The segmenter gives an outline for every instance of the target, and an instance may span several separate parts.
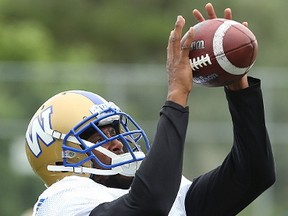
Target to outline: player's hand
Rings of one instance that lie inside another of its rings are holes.
[[[191,44],[193,40],[193,28],[190,28],[183,38],[182,35],[183,28],[185,24],[185,20],[182,16],[178,16],[175,24],[175,28],[171,31],[168,43],[167,50],[167,60],[166,65],[168,76],[168,91],[167,100],[172,101],[186,107],[188,99],[189,94],[192,89],[192,72],[190,64],[189,55]]]
[[[211,3],[209,3],[205,5],[205,9],[208,17],[208,19],[213,19],[217,18],[217,16],[213,6]],[[206,20],[200,11],[196,9],[195,8],[192,12],[194,16],[198,22],[202,22],[202,21]],[[226,8],[224,11],[224,18],[227,19],[232,19],[232,12],[230,8]]]
[[[248,81],[247,75],[244,75],[241,79],[227,86],[226,87],[231,90],[238,90],[246,88],[249,86]],[[213,19],[217,18],[217,16],[213,6],[211,3],[207,3],[209,4],[206,4],[205,8],[208,18],[209,19]],[[197,21],[200,22],[204,21],[205,19],[201,12],[199,10],[195,9],[192,12]],[[226,8],[224,11],[224,16],[222,16],[226,19],[232,19],[232,12],[230,8]],[[242,24],[247,27],[248,27],[248,23],[247,22],[243,22]]]

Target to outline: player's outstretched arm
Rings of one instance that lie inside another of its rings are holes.
[[[90,216],[97,215],[97,216],[112,215],[138,216],[157,215],[168,215],[177,195],[181,181],[184,145],[189,116],[189,111],[187,105],[188,96],[192,88],[192,74],[188,56],[193,37],[193,29],[189,30],[186,36],[182,39],[182,32],[185,22],[183,16],[178,16],[174,29],[171,33],[169,38],[167,50],[167,62],[168,88],[167,99],[161,111],[156,133],[150,150],[139,169],[136,173],[129,193],[111,202],[104,203],[98,206],[91,212]]]
[[[235,215],[248,205],[275,182],[275,174],[274,161],[269,138],[266,128],[263,101],[261,90],[260,80],[244,76],[239,82],[229,85],[225,90],[233,123],[234,141],[232,149],[221,166],[195,179],[186,196],[185,204],[187,215],[199,216],[220,215]],[[213,19],[217,17],[211,4],[206,4],[206,10],[209,18]],[[204,21],[204,17],[197,9],[192,12],[198,21]],[[232,13],[230,9],[226,9],[224,13],[225,18],[232,18]],[[248,25],[246,22],[242,24]]]
[[[233,123],[233,128],[234,140],[232,149],[223,162],[221,166],[195,179],[188,192],[187,191],[185,206],[188,215],[200,216],[218,215],[236,215],[275,182],[275,171],[273,155],[269,138],[266,128],[265,123],[264,107],[260,84],[259,80],[253,78],[249,78],[249,87],[239,91],[232,91],[225,89],[226,94]]]

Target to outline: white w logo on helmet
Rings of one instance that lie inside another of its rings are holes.
[[[50,107],[45,110],[37,117],[31,121],[29,126],[26,132],[26,141],[32,153],[37,157],[41,154],[42,151],[40,145],[40,140],[47,146],[48,146],[54,142],[54,138],[50,135],[49,134],[50,131],[52,131],[50,119],[50,117],[52,113],[52,107]]]

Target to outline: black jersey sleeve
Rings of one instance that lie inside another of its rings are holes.
[[[181,180],[182,172],[183,154],[184,144],[189,115],[188,107],[184,108],[177,104],[167,100],[160,113],[160,118],[157,126],[157,130],[155,136],[152,146],[148,154],[142,163],[139,169],[136,173],[129,193],[111,202],[104,203],[96,207],[90,214],[90,216],[109,216],[113,215],[138,216],[156,215],[159,216],[163,215],[167,216],[174,201],[178,191]]]
[[[221,166],[197,178],[195,178],[186,196],[185,204],[187,215],[200,216],[209,216],[213,215],[222,216],[230,216],[235,215],[247,206],[259,195],[274,183],[275,179],[274,161],[272,153],[271,146],[265,125],[264,110],[262,95],[260,87],[260,80],[249,77],[249,88],[238,91],[230,91],[225,89],[233,124],[233,130],[234,138],[233,147]]]

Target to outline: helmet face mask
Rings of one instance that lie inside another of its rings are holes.
[[[68,154],[65,152],[74,152],[77,154],[84,154],[88,157],[76,163],[72,163],[64,157],[64,166],[69,167],[79,167],[88,160],[96,161],[103,169],[108,170],[105,175],[111,175],[118,174],[118,172],[112,170],[120,166],[134,162],[142,161],[146,155],[138,153],[142,153],[140,141],[144,142],[146,149],[149,149],[148,140],[143,131],[130,116],[120,111],[114,104],[109,102],[106,106],[108,106],[100,112],[95,113],[85,119],[73,128],[70,131],[64,138],[63,143],[64,156]],[[117,140],[121,142],[127,157],[128,153],[131,156],[122,161],[123,155],[118,155],[112,152],[107,152],[102,146],[113,141],[113,140]],[[102,130],[102,126],[110,125],[116,128],[117,133],[110,137],[108,137]],[[98,151],[111,158],[111,164],[104,164],[101,160],[93,151]],[[101,141],[94,143],[88,141],[89,134],[94,134],[96,133],[101,136]],[[76,138],[81,148],[81,149],[69,146],[69,138],[72,137]],[[98,174],[97,172],[93,172],[93,174]],[[99,174],[103,173],[102,169]],[[124,172],[120,174],[126,175]],[[131,127],[135,127],[132,130]]]
[[[89,92],[81,91],[69,91],[54,96],[41,106],[32,119],[28,127],[26,134],[26,153],[29,161],[33,169],[42,179],[48,186],[68,175],[77,175],[89,177],[92,175],[113,175],[120,174],[126,176],[133,176],[140,165],[150,147],[148,139],[145,133],[131,117],[122,111],[113,103],[109,102],[97,95]],[[116,141],[121,143],[123,147],[121,154],[110,151],[107,147],[111,143]],[[104,127],[111,127],[115,132],[108,135],[102,131]],[[100,138],[93,142],[89,141],[90,136],[95,134]],[[101,160],[104,157],[109,160]]]

